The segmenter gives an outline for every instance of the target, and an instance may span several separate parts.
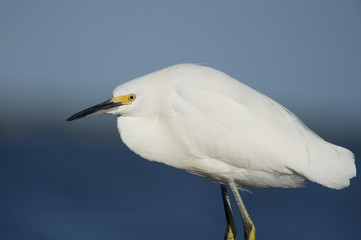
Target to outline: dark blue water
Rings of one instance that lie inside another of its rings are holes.
[[[209,181],[173,168],[141,159],[125,147],[117,137],[101,140],[49,136],[41,134],[20,138],[1,138],[0,187],[1,185],[0,226],[0,239],[5,240],[30,239],[74,240],[83,239],[210,239],[223,239],[225,224],[222,201],[219,186]],[[339,191],[328,189],[309,182],[306,188],[294,189],[261,189],[242,194],[248,210],[256,225],[258,239],[356,239],[361,237],[361,180],[354,178],[349,188]],[[244,239],[239,214],[236,213],[239,235],[238,239]]]

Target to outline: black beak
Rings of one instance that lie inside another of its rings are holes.
[[[73,115],[67,119],[65,120],[67,121],[71,121],[86,117],[92,115],[94,115],[108,112],[109,109],[115,108],[122,105],[122,103],[120,102],[113,102],[112,99],[110,99],[106,101],[91,107],[84,110]]]

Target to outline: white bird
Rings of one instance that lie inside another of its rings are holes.
[[[115,88],[112,99],[80,112],[67,119],[69,121],[101,113],[118,115],[117,124],[122,141],[135,153],[148,160],[163,163],[209,179],[221,185],[223,199],[227,221],[227,228],[225,239],[234,239],[236,235],[227,189],[229,185],[239,207],[244,225],[246,239],[255,239],[255,229],[237,189],[272,187],[292,188],[302,186],[305,178],[329,188],[340,189],[349,186],[351,178],[357,176],[353,153],[345,148],[327,142],[310,130],[291,112],[273,100],[223,73],[208,67],[191,64],[180,64],[144,76],[122,84]]]

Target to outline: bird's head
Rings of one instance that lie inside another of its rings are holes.
[[[158,71],[146,75],[122,84],[114,89],[112,98],[106,101],[75,114],[67,119],[67,121],[71,121],[93,115],[103,113],[124,116],[143,117],[151,118],[155,116],[160,112],[167,100],[175,91],[173,87],[180,79],[185,80],[192,81],[195,79],[204,78],[204,74],[205,70],[210,71],[210,68],[192,64],[180,64]]]
[[[103,113],[108,114],[123,116],[135,116],[143,114],[149,105],[144,99],[147,94],[146,87],[147,89],[147,83],[141,78],[124,83],[120,85],[114,89],[112,98],[105,101],[101,103],[88,108],[73,115],[65,121],[71,121],[86,117]]]

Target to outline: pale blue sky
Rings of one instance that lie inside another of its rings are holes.
[[[360,1],[171,1],[0,1],[0,80],[1,128],[10,131],[20,131],[24,128],[45,125],[63,127],[63,119],[81,109],[109,98],[115,85],[170,65],[187,62],[204,64],[221,70],[273,98],[292,110],[311,127],[316,127],[323,133],[333,129],[334,134],[356,137],[360,133],[361,109],[361,5]],[[82,122],[81,126],[91,126],[100,120],[114,123],[114,119],[100,117],[92,122]]]

